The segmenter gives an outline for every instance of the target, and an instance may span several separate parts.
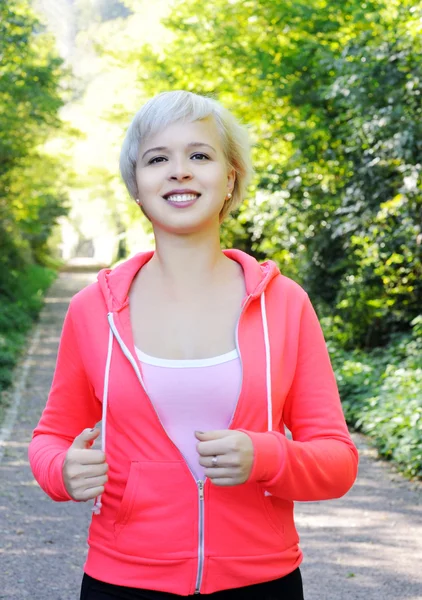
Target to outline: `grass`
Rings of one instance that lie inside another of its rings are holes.
[[[36,265],[30,265],[22,272],[10,272],[10,284],[6,292],[0,292],[0,423],[3,419],[5,411],[9,405],[10,397],[7,391],[13,383],[14,368],[19,360],[27,340],[27,336],[43,305],[44,297],[47,290],[56,277],[56,271]]]

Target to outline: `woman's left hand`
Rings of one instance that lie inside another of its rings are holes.
[[[197,449],[199,456],[199,464],[205,468],[205,476],[211,480],[215,485],[224,486],[230,486],[242,484],[247,481],[252,469],[254,457],[254,452],[252,440],[246,433],[234,430],[215,430],[217,431],[200,432],[196,431],[195,435],[198,440]]]

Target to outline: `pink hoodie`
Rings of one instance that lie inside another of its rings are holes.
[[[320,325],[306,293],[298,284],[281,275],[272,260],[260,265],[254,258],[238,250],[225,250],[225,254],[243,266],[247,294],[237,326],[236,340],[243,368],[242,386],[230,428],[247,432],[254,444],[254,466],[246,484],[221,488],[208,481],[196,481],[180,453],[163,428],[143,386],[141,367],[135,352],[130,324],[128,290],[137,271],[152,257],[152,252],[139,254],[114,269],[100,271],[97,282],[82,290],[72,299],[64,325],[53,383],[45,410],[35,431],[29,450],[30,463],[39,485],[56,501],[71,500],[63,483],[62,469],[65,455],[75,436],[102,419],[102,442],[109,467],[109,481],[92,517],[88,540],[89,549],[85,570],[90,576],[113,584],[165,591],[180,595],[205,594],[275,579],[293,571],[303,560],[293,519],[293,501],[316,501],[340,497],[350,489],[357,475],[358,454],[346,427],[334,377]],[[293,440],[286,438],[284,425],[292,432]]]

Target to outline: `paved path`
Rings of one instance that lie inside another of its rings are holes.
[[[341,500],[319,503],[302,503],[297,505],[296,516],[305,558],[302,568],[306,600],[422,600],[422,486],[409,483],[394,472],[390,466],[377,460],[361,436],[354,437],[361,450],[361,461],[358,481],[351,492]],[[10,600],[78,600],[80,583],[86,548],[86,533],[90,516],[90,506],[84,504],[54,503],[40,490],[34,481],[27,460],[27,445],[46,400],[54,368],[58,341],[66,307],[73,294],[95,278],[90,274],[64,273],[51,289],[41,316],[40,335],[30,359],[28,382],[23,394],[14,428],[5,446],[0,471],[0,598]]]

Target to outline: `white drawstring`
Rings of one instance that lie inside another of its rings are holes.
[[[261,309],[263,326],[265,350],[266,362],[266,379],[267,401],[267,421],[268,425],[267,428],[269,432],[273,430],[272,400],[271,371],[271,357],[266,310],[265,297],[265,292],[263,292],[261,296]]]
[[[265,349],[266,365],[266,380],[267,402],[267,430],[272,432],[273,428],[272,399],[271,370],[271,357],[266,310],[265,297],[265,292],[263,292],[261,296],[261,311],[263,327]],[[265,496],[271,496],[272,494],[265,490],[264,493]]]
[[[109,377],[113,344],[113,333],[110,327],[109,332],[108,350],[105,370],[103,395],[102,410],[102,423],[101,427],[102,431],[101,438],[101,449],[105,454],[106,446],[106,427],[107,411],[108,395]],[[97,515],[100,514],[102,506],[101,499],[101,494],[95,498],[94,505],[92,509],[93,513]]]

